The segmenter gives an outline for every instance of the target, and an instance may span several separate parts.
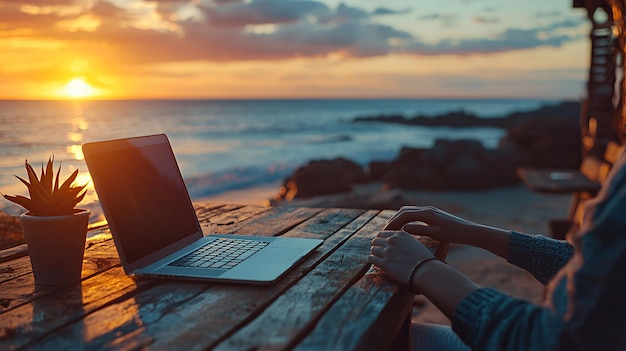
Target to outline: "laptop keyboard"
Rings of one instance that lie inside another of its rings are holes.
[[[240,239],[219,238],[172,262],[167,266],[188,267],[222,269],[228,269],[232,268],[268,245],[269,242]]]

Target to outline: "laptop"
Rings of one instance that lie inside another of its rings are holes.
[[[204,237],[169,141],[165,134],[86,143],[82,147],[84,157],[125,272],[132,276],[266,284],[275,282],[299,261],[318,247],[324,241],[316,239],[208,234]]]

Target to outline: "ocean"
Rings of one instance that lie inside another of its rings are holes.
[[[490,100],[458,100],[383,99],[379,100],[129,100],[107,101],[0,101],[0,192],[7,194],[26,194],[25,188],[13,175],[25,176],[24,159],[37,168],[51,156],[62,165],[62,177],[67,176],[75,169],[79,169],[79,184],[91,181],[81,151],[81,143],[101,140],[161,133],[168,134],[193,201],[236,191],[252,191],[257,188],[279,187],[283,179],[298,167],[311,160],[344,157],[363,165],[375,160],[392,160],[403,146],[428,147],[438,139],[477,139],[489,148],[496,146],[505,131],[495,128],[433,128],[377,123],[353,123],[354,117],[399,114],[411,117],[417,114],[433,115],[462,110],[484,117],[502,116],[515,111],[526,111],[560,101],[533,99]],[[81,206],[91,209],[95,220],[100,214],[93,186]],[[4,199],[0,199],[0,210],[18,215],[23,210]]]

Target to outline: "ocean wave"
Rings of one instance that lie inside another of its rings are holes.
[[[199,175],[185,179],[185,183],[192,199],[196,198],[200,198],[221,193],[232,190],[236,190],[260,184],[275,182],[279,182],[291,174],[295,168],[295,165],[279,164],[281,165],[271,165],[267,167],[240,167],[227,170]]]
[[[336,135],[326,136],[322,135],[316,136],[309,138],[309,140],[305,140],[304,142],[312,144],[320,144],[331,143],[344,142],[348,142],[353,140],[353,137],[349,135],[345,134],[340,134],[342,135]]]

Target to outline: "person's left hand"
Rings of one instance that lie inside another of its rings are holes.
[[[404,285],[410,284],[408,281],[408,276],[415,263],[422,259],[433,256],[432,252],[409,234],[403,231],[382,231],[373,239],[369,258],[369,262],[382,269],[388,277],[397,283]]]

